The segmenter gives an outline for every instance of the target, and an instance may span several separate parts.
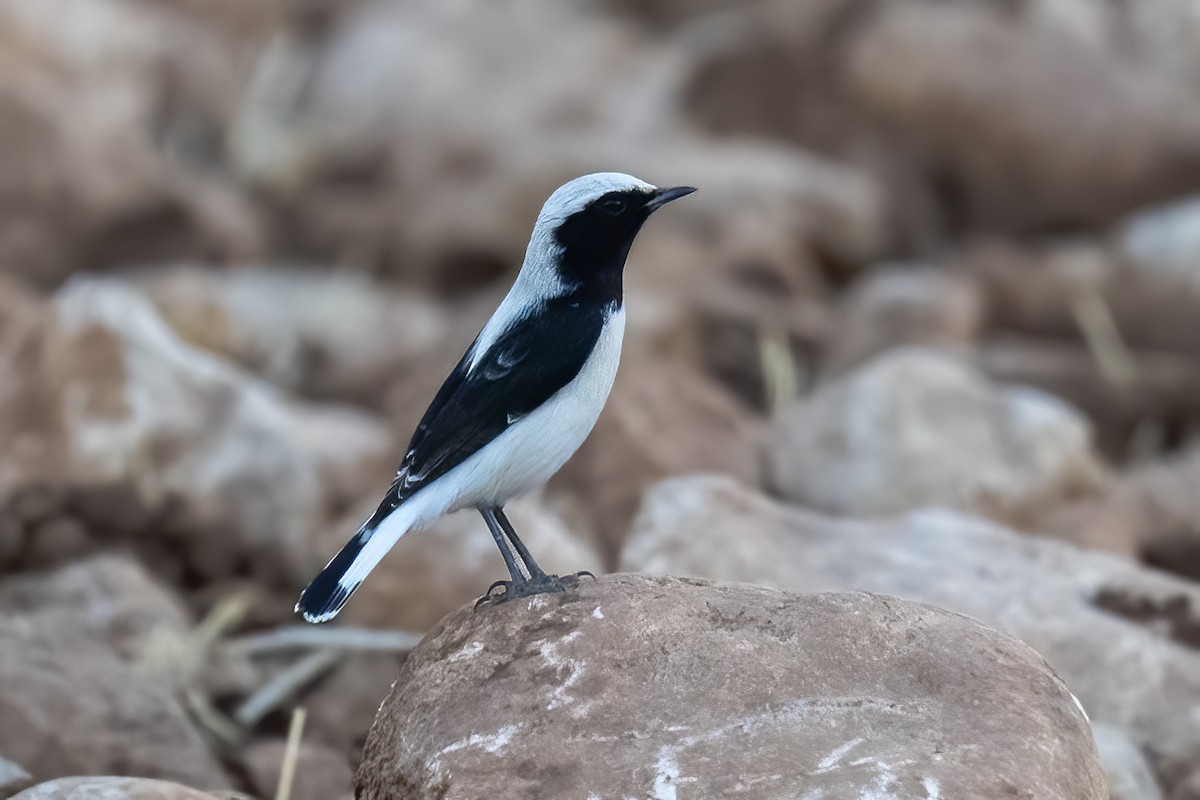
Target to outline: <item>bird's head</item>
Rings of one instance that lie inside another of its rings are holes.
[[[545,203],[537,219],[527,252],[524,270],[550,271],[565,286],[582,286],[620,297],[621,274],[633,240],[647,218],[663,205],[696,191],[691,187],[659,188],[629,175],[620,173],[595,173],[577,178],[559,187]]]

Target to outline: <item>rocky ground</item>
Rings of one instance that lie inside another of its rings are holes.
[[[1035,797],[1200,800],[1200,96],[1199,16],[1188,2],[855,0],[454,3],[408,0],[0,0],[0,442],[0,799],[256,797],[322,800],[368,797]],[[355,527],[384,487],[424,406],[515,275],[537,207],[559,182],[601,168],[701,189],[648,224],[631,255],[625,281],[629,328],[621,373],[595,434],[541,495],[512,504],[513,519],[546,567],[602,574],[570,597],[468,611],[503,566],[481,522],[467,513],[403,540],[333,627],[301,628],[290,612],[298,590]]]

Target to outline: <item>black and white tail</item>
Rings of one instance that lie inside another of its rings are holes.
[[[338,614],[369,573],[404,534],[423,521],[419,517],[419,503],[399,503],[394,486],[374,514],[324,568],[301,594],[294,610],[307,621],[314,623],[326,622]]]

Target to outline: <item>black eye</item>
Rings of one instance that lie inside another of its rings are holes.
[[[626,210],[626,202],[619,198],[610,198],[603,200],[600,204],[600,208],[610,215],[618,216]]]

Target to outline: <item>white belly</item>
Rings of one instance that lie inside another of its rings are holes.
[[[512,425],[501,435],[415,496],[427,495],[421,504],[429,509],[427,520],[449,511],[478,506],[501,504],[546,483],[579,447],[592,429],[609,395],[618,366],[623,335],[625,316],[623,306],[611,316],[604,326],[594,349],[576,377],[542,405]]]

